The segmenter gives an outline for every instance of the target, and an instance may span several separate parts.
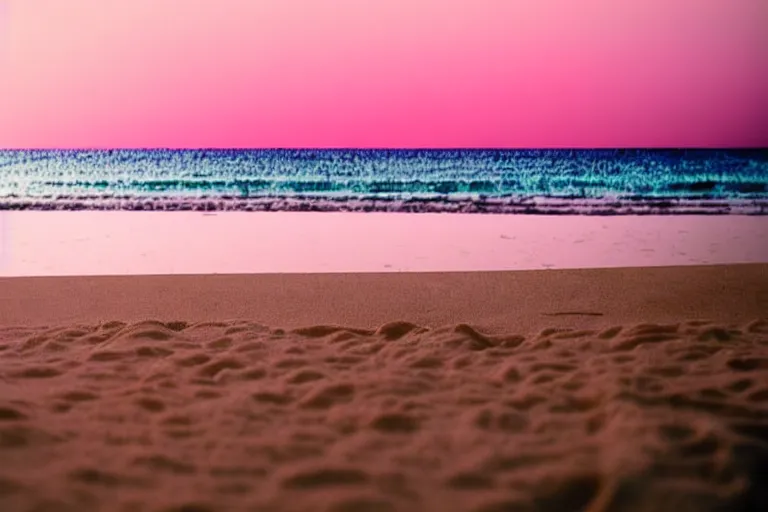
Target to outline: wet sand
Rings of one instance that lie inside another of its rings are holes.
[[[223,274],[458,272],[641,267],[759,263],[768,261],[768,215],[480,215],[476,214],[327,212],[322,214],[302,212],[252,212],[12,211],[0,211],[0,277],[57,276]]]

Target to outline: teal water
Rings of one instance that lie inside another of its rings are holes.
[[[628,203],[642,210],[643,204],[672,213],[694,205],[705,213],[731,213],[733,204],[763,214],[768,197],[768,150],[640,150],[349,150],[0,150],[0,209],[165,209],[376,210],[385,205],[387,211],[456,211],[485,211],[495,213],[539,212],[548,204],[577,213],[625,213]]]

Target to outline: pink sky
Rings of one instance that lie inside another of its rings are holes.
[[[0,73],[0,147],[533,147],[654,146],[768,146],[768,3],[762,0],[283,0],[0,0]]]

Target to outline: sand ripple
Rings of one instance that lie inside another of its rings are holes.
[[[245,321],[199,323],[145,321],[133,325],[117,321],[43,329],[0,328],[0,511],[156,510],[161,511],[397,511],[663,511],[768,510],[768,320],[757,320],[745,325],[716,325],[701,319],[670,324],[618,325],[601,331],[550,329],[527,335],[489,336],[464,323],[430,329],[399,320],[371,330],[321,324],[287,331]]]

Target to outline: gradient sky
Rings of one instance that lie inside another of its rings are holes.
[[[0,147],[455,147],[768,146],[768,2],[762,0],[19,0],[0,0]]]

